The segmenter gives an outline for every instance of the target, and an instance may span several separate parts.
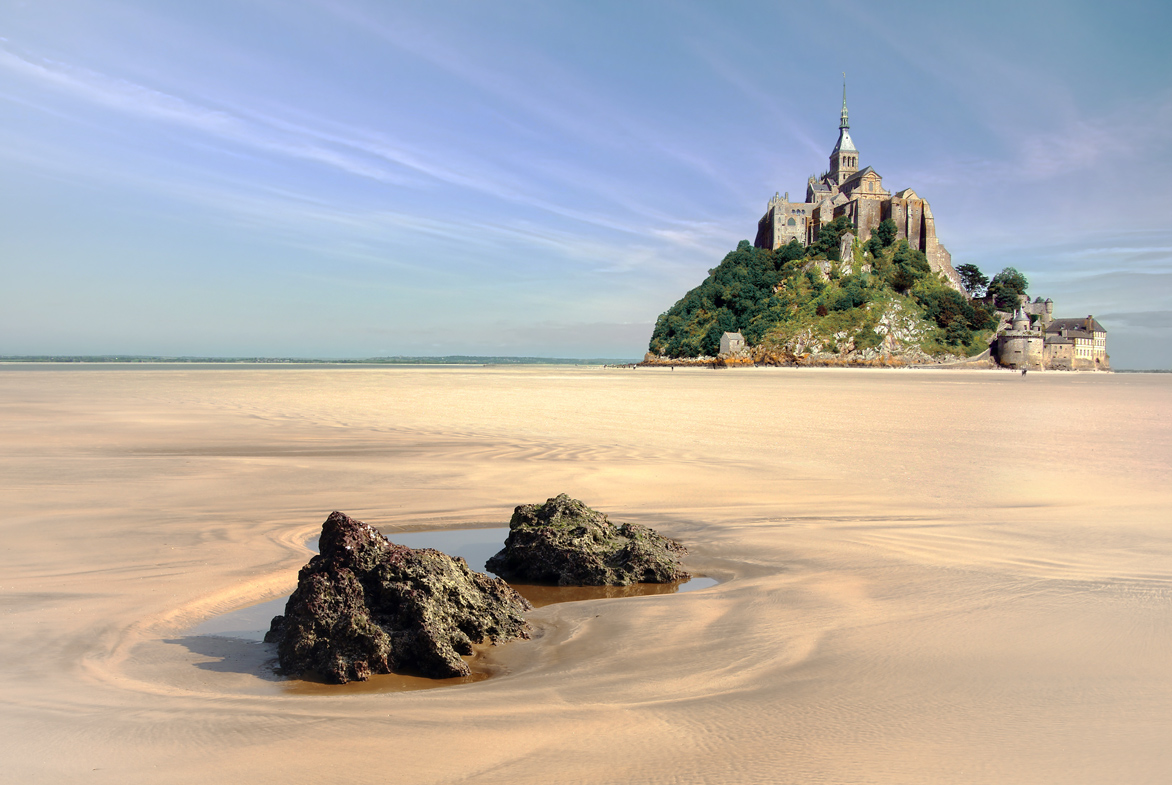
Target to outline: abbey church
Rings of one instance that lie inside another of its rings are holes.
[[[805,202],[790,202],[788,196],[777,194],[769,201],[766,212],[759,222],[755,245],[761,248],[775,249],[794,240],[808,246],[817,239],[820,227],[840,216],[846,216],[854,226],[857,239],[865,242],[881,221],[891,218],[897,226],[897,238],[907,240],[911,246],[924,252],[932,270],[943,272],[957,289],[961,289],[959,276],[952,267],[950,254],[938,241],[929,203],[909,188],[894,194],[884,189],[881,176],[871,167],[859,168],[859,152],[850,136],[845,90],[844,86],[839,138],[830,156],[830,170],[819,177],[809,177]]]

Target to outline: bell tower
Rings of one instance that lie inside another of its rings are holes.
[[[840,121],[840,134],[837,142],[830,157],[830,176],[837,185],[841,185],[844,181],[859,170],[858,162],[859,154],[850,136],[846,94],[845,74],[844,73],[843,102]]]

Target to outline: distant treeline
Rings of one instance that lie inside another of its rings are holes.
[[[148,363],[235,364],[362,365],[602,365],[628,364],[638,361],[632,359],[600,358],[559,358],[461,355],[417,357],[402,356],[349,359],[249,357],[185,357],[118,355],[29,355],[25,356],[0,356],[0,362],[21,363]]]

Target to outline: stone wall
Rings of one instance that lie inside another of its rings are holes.
[[[1044,346],[1044,364],[1047,369],[1060,370],[1073,370],[1075,366],[1073,352],[1073,343],[1051,343]]]
[[[873,198],[861,198],[855,201],[857,207],[854,222],[857,228],[857,234],[860,240],[865,242],[883,219],[882,214],[882,200]]]

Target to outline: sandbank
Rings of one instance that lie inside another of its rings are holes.
[[[384,368],[70,367],[0,367],[0,521],[5,544],[0,559],[0,750],[6,782],[73,782],[724,783],[1158,783],[1172,771],[1172,670],[1166,666],[1172,646],[1172,378],[1160,375],[817,369]],[[513,507],[564,491],[619,520],[649,524],[689,545],[688,568],[722,581],[706,591],[549,605],[534,611],[535,639],[485,650],[496,675],[485,681],[414,692],[274,691],[231,645],[212,646],[189,631],[211,615],[288,593],[309,554],[304,545],[332,509],[342,510],[386,531],[505,525]]]

